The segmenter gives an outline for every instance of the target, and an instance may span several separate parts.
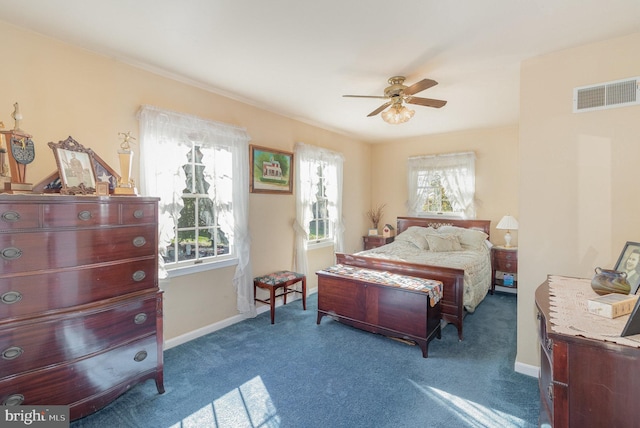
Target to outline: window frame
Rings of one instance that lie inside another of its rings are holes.
[[[204,190],[204,182],[210,187],[215,183],[209,183],[204,172],[208,167],[214,173],[218,168],[217,162],[227,163],[227,159],[213,158],[215,164],[209,165],[203,161],[203,156],[201,142],[190,138],[191,146],[189,150],[185,150],[186,162],[179,167],[184,171],[185,179],[184,188],[180,196],[182,200],[193,199],[194,203],[193,217],[187,221],[193,226],[180,226],[180,220],[188,203],[183,203],[173,227],[173,244],[169,244],[174,248],[174,261],[163,260],[166,271],[183,270],[193,265],[214,266],[228,260],[237,259],[233,242],[228,239],[228,253],[218,255],[217,251],[213,256],[200,257],[199,246],[199,237],[204,235],[199,232],[209,229],[213,230],[211,238],[212,246],[218,248],[218,231],[225,233],[219,221],[219,212],[216,208],[215,200],[211,200],[213,207],[213,223],[209,225],[200,225],[200,201],[213,198],[210,193],[197,193]],[[195,236],[195,257],[181,260],[175,251],[180,244],[180,233],[193,231]],[[210,149],[217,153],[222,148],[216,147]],[[232,156],[231,150],[226,150],[228,156]],[[229,203],[232,201],[225,201],[222,203]],[[164,260],[164,255],[160,255]],[[200,173],[202,177],[197,176]]]
[[[450,153],[435,155],[410,157],[407,162],[408,198],[408,215],[419,217],[430,217],[434,216],[446,218],[475,218],[475,154],[471,151],[461,153]],[[455,211],[424,211],[421,207],[425,206],[428,190],[433,186],[427,185],[421,185],[421,181],[432,182],[437,176],[440,180],[443,191],[441,197],[441,203],[445,198]],[[454,183],[461,185],[457,188],[452,187]],[[423,180],[422,175],[427,175]]]

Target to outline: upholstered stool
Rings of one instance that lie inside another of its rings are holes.
[[[304,274],[283,270],[254,278],[254,300],[270,305],[271,324],[274,324],[275,304],[276,298],[283,297],[283,304],[286,304],[287,295],[291,293],[302,293],[302,298],[303,310],[306,310],[306,278]],[[269,299],[260,299],[256,297],[256,291],[258,287],[264,289],[268,289],[270,294]],[[301,292],[291,286],[299,282],[303,283],[301,284]],[[281,294],[276,294],[276,291],[282,287]]]

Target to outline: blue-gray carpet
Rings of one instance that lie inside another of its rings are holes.
[[[536,427],[539,405],[537,379],[513,371],[516,349],[516,296],[498,293],[487,297],[474,312],[465,318],[465,341],[458,341],[456,328],[449,324],[442,330],[442,339],[430,342],[428,359],[424,359],[419,348],[343,325],[326,317],[316,326],[317,295],[308,296],[307,311],[302,311],[300,299],[276,309],[276,323],[271,326],[268,312],[169,350],[165,352],[165,394],[159,395],[152,380],[135,387],[101,411],[72,423],[72,428],[91,427],[173,427],[177,428],[300,427]]]

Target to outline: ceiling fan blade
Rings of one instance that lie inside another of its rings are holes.
[[[407,88],[403,91],[405,95],[412,95],[434,86],[437,85],[437,82],[431,79],[424,79],[415,83]]]
[[[388,101],[390,102],[385,103],[375,110],[368,115],[366,116],[369,117],[374,116],[386,109],[389,106],[394,102],[392,101]]]
[[[343,95],[343,97],[348,97],[367,98],[371,98],[382,99],[386,99],[389,97],[383,96],[374,96],[356,95]]]
[[[440,108],[447,104],[447,101],[427,98],[413,97],[407,97],[404,101],[408,103],[431,107]]]

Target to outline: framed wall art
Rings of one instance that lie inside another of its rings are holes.
[[[60,193],[72,195],[81,194],[94,194],[96,189],[96,176],[92,151],[84,147],[71,137],[69,137],[65,140],[57,143],[49,142],[48,145],[53,150],[58,168],[59,177],[61,186]]]
[[[264,147],[250,145],[250,192],[255,193],[292,194],[294,173],[293,153],[289,152],[276,150]]]
[[[625,272],[627,281],[631,287],[630,294],[636,294],[637,291],[640,284],[640,243],[634,242],[626,242],[626,243],[619,257],[614,269],[617,271]]]

